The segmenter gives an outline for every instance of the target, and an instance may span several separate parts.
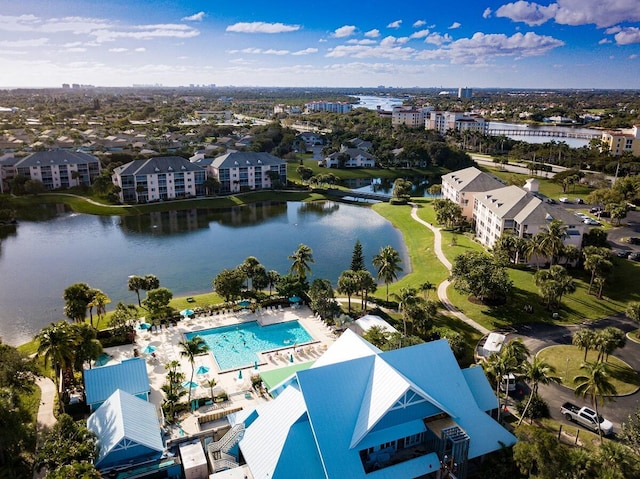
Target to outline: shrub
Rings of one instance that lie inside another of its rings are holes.
[[[549,406],[539,394],[536,394],[533,398],[530,405],[525,417],[532,419],[546,418],[550,417]],[[516,407],[520,415],[521,415],[525,407],[529,397],[527,397],[517,403]]]

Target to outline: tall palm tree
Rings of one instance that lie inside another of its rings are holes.
[[[293,261],[290,269],[290,273],[295,275],[299,280],[305,280],[308,272],[311,272],[311,268],[308,263],[315,263],[313,257],[312,250],[308,245],[300,244],[295,252],[287,258]]]
[[[346,294],[348,298],[348,312],[351,313],[351,296],[356,293],[359,289],[359,282],[358,273],[352,270],[344,270],[338,279],[337,291],[342,294]]]
[[[610,380],[610,376],[607,363],[602,363],[584,362],[581,367],[585,374],[574,377],[574,383],[576,384],[575,395],[584,397],[589,396],[597,418],[599,418],[598,403],[603,404],[606,397],[617,395],[617,390]],[[600,439],[602,444],[602,432],[600,427],[600,423],[598,420],[598,432]]]
[[[272,288],[275,287],[278,282],[280,278],[280,274],[276,271],[275,270],[271,270],[266,273],[267,281],[267,285],[269,288],[269,296],[273,295],[272,294]]]
[[[539,356],[535,356],[532,361],[525,364],[523,370],[525,378],[531,383],[531,392],[527,402],[519,420],[518,424],[519,426],[526,415],[532,400],[538,393],[538,388],[539,384],[547,385],[553,383],[561,383],[561,378],[555,375],[555,368]]]
[[[182,341],[178,344],[181,348],[180,355],[187,358],[192,368],[192,372],[190,382],[193,382],[193,378],[195,373],[195,357],[205,353],[210,349],[202,337],[198,336],[194,336],[192,339]],[[191,392],[192,388],[189,387],[188,402],[191,403]]]
[[[546,226],[544,230],[536,234],[535,236],[539,237],[539,242],[541,249],[548,258],[549,256],[551,265],[556,264],[563,250],[564,244],[564,240],[568,235],[567,231],[569,227],[562,222],[562,221],[554,219]]]
[[[59,396],[60,390],[60,374],[62,370],[73,367],[75,357],[77,341],[77,337],[75,329],[66,321],[62,320],[57,323],[53,323],[49,326],[41,330],[36,336],[38,344],[36,356],[43,358],[46,367],[50,362],[54,369],[55,377],[56,391]],[[61,400],[58,404],[62,405]]]
[[[435,285],[428,281],[426,281],[419,286],[419,290],[425,294],[425,300],[427,300],[428,302],[429,297],[429,293],[431,290],[435,290]]]
[[[380,252],[373,257],[373,266],[377,268],[377,278],[384,280],[386,287],[386,302],[389,298],[389,283],[397,279],[397,274],[403,270],[400,264],[402,261],[398,252],[391,246],[386,246],[381,248]]]
[[[141,306],[141,301],[139,291],[145,289],[145,279],[140,276],[132,275],[128,277],[128,290],[136,293],[137,298],[139,307]]]
[[[402,313],[403,323],[403,333],[405,337],[407,333],[407,329],[406,325],[408,317],[409,312],[412,306],[416,305],[419,299],[417,296],[417,291],[413,288],[406,288],[402,287],[398,293],[393,293],[392,296],[398,303],[398,310]]]
[[[596,334],[594,330],[586,328],[584,328],[575,332],[572,337],[572,344],[579,348],[584,349],[584,355],[583,362],[587,362],[587,355],[589,350],[595,345],[594,343]]]
[[[89,310],[90,318],[90,323],[93,328],[93,308],[96,307],[96,313],[98,317],[99,322],[101,318],[106,312],[106,305],[110,303],[111,299],[103,292],[99,289],[92,289],[90,293],[90,300],[87,305],[87,309]]]

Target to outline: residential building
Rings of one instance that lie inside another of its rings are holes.
[[[14,178],[16,173],[15,166],[16,162],[21,158],[16,158],[13,153],[6,153],[0,157],[0,193],[10,192],[10,182]]]
[[[461,87],[458,90],[458,98],[465,99],[472,98],[473,96],[473,90],[472,88],[464,87],[465,88]]]
[[[175,156],[155,157],[144,160],[135,160],[116,168],[112,176],[113,183],[120,188],[119,198],[123,202],[135,202],[140,203],[172,199],[202,196],[204,192],[204,183],[206,179],[206,170],[184,158]]]
[[[241,452],[253,478],[286,479],[290,478],[331,479],[376,477],[382,479],[415,478],[439,478],[444,464],[455,467],[456,478],[465,479],[471,462],[477,463],[486,455],[514,444],[517,439],[490,416],[498,408],[498,401],[481,367],[460,368],[446,340],[440,340],[384,352],[347,329],[336,342],[308,369],[296,372],[289,385],[271,402],[229,416]]]
[[[230,122],[233,118],[233,112],[229,110],[197,110],[193,113],[195,117],[201,119],[212,120],[222,122]]]
[[[471,115],[466,113],[443,111],[430,111],[425,122],[425,129],[437,131],[444,136],[449,130],[461,132],[468,131],[476,131],[482,134],[488,134],[489,123],[482,117],[478,115]]]
[[[16,175],[24,176],[42,182],[47,190],[78,186],[82,184],[90,186],[94,178],[100,174],[101,168],[98,158],[83,152],[59,150],[48,150],[34,153],[17,161],[14,166]]]
[[[364,151],[369,152],[370,149],[373,148],[373,143],[370,141],[361,139],[357,137],[348,141],[348,144],[353,147]]]
[[[341,102],[316,101],[305,104],[306,112],[327,112],[338,113],[342,114],[352,111],[352,107],[351,103]]]
[[[370,168],[375,167],[375,158],[367,152],[358,148],[350,148],[343,145],[339,151],[331,154],[325,158],[325,166],[328,168],[356,168],[354,167]]]
[[[141,358],[131,358],[116,364],[88,369],[84,370],[84,379],[86,402],[92,412],[96,410],[117,390],[121,390],[139,398],[144,401],[148,401],[150,393],[150,385],[146,367],[145,359]]]
[[[601,138],[603,149],[607,149],[612,156],[620,156],[626,153],[629,153],[635,156],[640,156],[640,125],[634,125],[631,129],[611,130],[604,131]]]
[[[300,151],[310,151],[315,146],[320,146],[324,145],[324,138],[320,135],[316,133],[312,132],[302,132],[295,138],[293,144],[294,148]]]
[[[401,125],[404,125],[410,128],[424,128],[428,112],[433,111],[433,107],[427,107],[419,108],[407,106],[397,106],[392,108],[392,126],[397,127]]]
[[[496,178],[473,167],[463,169],[449,173],[442,176],[442,187],[441,192],[444,199],[448,199],[462,207],[462,215],[469,221],[472,221],[473,215],[474,197],[476,193],[483,192],[503,187],[505,185]]]
[[[143,463],[160,459],[164,451],[164,444],[156,407],[151,403],[139,398],[120,389],[116,389],[87,420],[87,428],[96,434],[98,441],[98,455],[94,463],[95,467],[104,473],[111,469],[121,469],[132,463]]]
[[[262,152],[231,151],[214,159],[208,167],[210,173],[220,181],[220,193],[234,193],[271,188],[276,178],[283,185],[287,185],[287,166],[285,161],[268,153]]]
[[[588,227],[576,216],[559,205],[547,203],[532,193],[515,185],[511,185],[476,194],[474,200],[473,221],[474,219],[476,238],[486,247],[491,248],[506,231],[512,231],[517,237],[528,238],[544,230],[552,220],[561,220],[567,227],[567,237],[564,242],[566,246],[570,244],[580,248],[582,244],[582,238]]]

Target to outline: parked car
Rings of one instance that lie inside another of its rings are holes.
[[[640,261],[640,252],[632,252],[628,257],[629,260],[636,261]]]
[[[569,402],[565,402],[562,406],[560,411],[565,417],[569,421],[575,422],[597,433],[598,431],[598,422],[599,424],[599,428],[603,435],[607,436],[613,434],[613,424],[608,420],[599,415],[597,415],[595,411],[587,407],[580,407]]]
[[[559,200],[562,203],[570,203],[572,202],[568,199],[570,198],[564,197],[560,197]]]
[[[583,223],[592,226],[601,226],[603,225],[599,222],[593,219],[587,217],[587,218],[584,219]]]
[[[576,204],[584,204],[584,203],[583,199],[579,198],[576,198],[575,201]]]
[[[597,214],[601,212],[601,209],[598,207],[594,207],[590,208],[589,212],[593,214]]]
[[[629,258],[629,256],[633,253],[630,251],[620,250],[615,253],[617,257],[622,258]]]
[[[550,198],[546,198],[546,203],[551,204],[556,204],[556,201],[554,199]]]

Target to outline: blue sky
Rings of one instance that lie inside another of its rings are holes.
[[[346,87],[373,86],[409,87],[640,88],[640,0],[575,0],[505,1],[461,0],[349,1],[295,2],[280,0],[214,0],[202,1],[138,0],[0,0],[0,87],[57,87],[64,83],[79,83],[103,86],[130,86],[134,84],[161,84],[168,86],[203,84],[246,86]]]

